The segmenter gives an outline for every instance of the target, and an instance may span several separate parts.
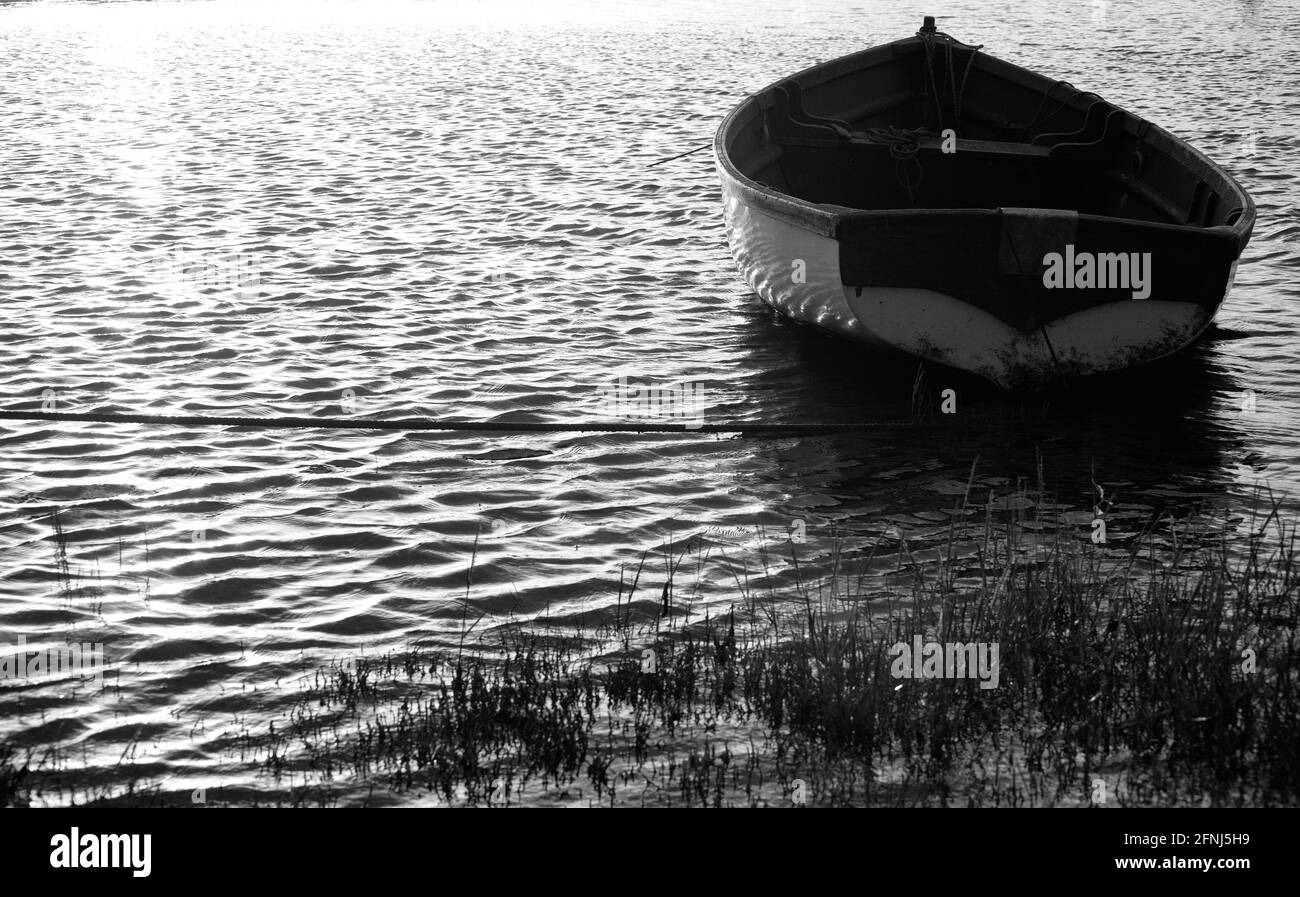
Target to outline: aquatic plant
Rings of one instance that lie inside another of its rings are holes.
[[[1084,540],[1068,527],[1026,527],[1025,510],[1050,502],[1003,502],[1004,513],[983,506],[984,530],[964,563],[951,548],[970,536],[968,523],[955,523],[948,552],[936,561],[907,563],[912,594],[901,600],[863,585],[846,593],[839,578],[804,585],[783,610],[763,606],[742,581],[737,601],[725,615],[684,622],[653,602],[620,603],[589,633],[552,633],[515,622],[450,658],[419,648],[328,665],[305,690],[287,729],[276,730],[273,771],[373,779],[398,792],[423,788],[449,803],[513,804],[523,800],[704,805],[855,804],[912,805],[1288,804],[1300,797],[1300,657],[1297,653],[1298,578],[1293,559],[1294,526],[1283,522],[1277,501],[1249,521],[1243,538],[1150,529],[1115,547]],[[923,638],[936,644],[997,643],[1001,674],[992,689],[977,678],[901,678],[895,674],[896,646]]]

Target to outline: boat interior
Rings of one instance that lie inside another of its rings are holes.
[[[1179,140],[1098,96],[1006,63],[945,36],[920,35],[813,68],[767,89],[738,111],[725,138],[730,160],[744,176],[778,191],[818,205],[856,210],[1042,208],[1192,227],[1233,226],[1250,202],[1230,178]]]

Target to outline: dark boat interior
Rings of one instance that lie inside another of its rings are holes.
[[[853,210],[1040,208],[1199,228],[1237,225],[1250,202],[1237,185],[1204,157],[1164,131],[1097,96],[1006,63],[941,34],[923,32],[916,36],[807,70],[760,93],[734,121],[725,142],[731,162],[749,179],[810,203]]]

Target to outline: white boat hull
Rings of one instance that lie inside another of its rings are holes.
[[[848,287],[841,280],[839,241],[747,205],[741,192],[720,165],[727,236],[734,260],[747,283],[764,302],[790,318],[873,346],[891,348],[925,360],[976,374],[1004,388],[1034,387],[1062,377],[1117,371],[1166,357],[1194,342],[1213,320],[1213,312],[1198,303],[1143,299],[1115,302],[1078,311],[1029,331],[1019,329],[960,299],[927,289]]]

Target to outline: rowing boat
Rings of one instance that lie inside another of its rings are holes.
[[[915,36],[816,65],[744,99],[722,121],[713,144],[731,253],[746,282],[767,303],[793,320],[975,374],[1006,388],[1036,388],[1061,378],[1125,369],[1173,354],[1193,343],[1209,326],[1229,290],[1255,220],[1255,204],[1237,181],[1186,141],[1096,95],[1000,60],[937,30],[930,16]]]

